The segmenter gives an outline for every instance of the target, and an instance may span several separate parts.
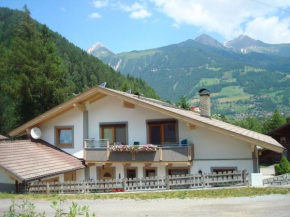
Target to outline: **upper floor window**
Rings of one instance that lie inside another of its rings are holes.
[[[280,137],[280,142],[284,147],[286,144],[286,137]]]
[[[55,127],[56,143],[57,146],[60,147],[73,147],[73,141],[74,143],[73,136],[73,126],[66,126],[62,127]]]
[[[176,120],[169,120],[167,121],[156,121],[148,122],[148,131],[149,133],[148,138],[148,142],[151,144],[159,145],[162,144],[174,144],[178,143],[177,132],[177,124]]]
[[[115,144],[119,144],[126,145],[127,143],[127,128],[126,124],[122,123],[124,124],[102,124],[100,125],[101,133],[101,139],[108,139],[110,144],[112,145]]]

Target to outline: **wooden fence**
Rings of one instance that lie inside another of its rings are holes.
[[[158,190],[183,189],[200,188],[206,188],[226,186],[248,185],[248,173],[245,169],[244,171],[223,172],[215,173],[208,173],[191,175],[179,175],[160,177],[153,177],[126,179],[97,180],[78,182],[75,181],[59,183],[61,182],[38,182],[30,183],[27,187],[26,192],[38,194],[48,194],[52,193],[71,194],[96,193],[105,192],[118,192],[135,191]]]

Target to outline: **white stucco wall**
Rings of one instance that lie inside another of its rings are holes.
[[[0,183],[11,184],[15,184],[15,180],[12,180],[10,179],[8,174],[1,170],[0,171]]]
[[[200,169],[206,172],[210,172],[210,167],[237,167],[239,171],[246,169],[249,171],[253,171],[253,165],[251,148],[251,144],[229,136],[213,131],[209,129],[197,126],[195,130],[188,130],[184,121],[178,121],[178,133],[179,142],[184,139],[188,139],[188,144],[194,144],[194,153],[195,153],[193,165],[191,169],[192,173],[196,173]],[[89,130],[88,134],[90,138],[100,139],[100,123],[105,123],[126,122],[128,125],[128,144],[133,144],[136,140],[141,144],[147,144],[147,126],[146,121],[150,120],[165,119],[173,119],[171,117],[149,109],[136,105],[134,109],[124,108],[120,99],[111,96],[107,96],[98,101],[91,104],[86,103],[89,118],[88,125]],[[54,126],[65,126],[74,125],[74,149],[63,148],[63,150],[80,158],[83,158],[83,112],[73,109],[40,126],[42,133],[41,139],[53,144],[55,143]],[[165,176],[165,165],[160,164],[156,164],[158,168],[158,176]],[[120,173],[122,178],[124,175],[124,169],[122,164],[116,164],[116,176]],[[143,176],[143,163],[136,164],[132,162],[132,166],[138,166],[138,176]],[[90,178],[95,180],[96,174],[96,167],[90,167]],[[85,175],[78,172],[77,179]]]
[[[87,107],[89,115],[89,138],[100,139],[99,130],[99,123],[118,122],[128,122],[128,144],[133,144],[136,140],[141,144],[147,144],[147,131],[146,120],[159,119],[165,119],[170,117],[137,105],[133,108],[135,109],[123,108],[121,100],[110,96],[108,96],[92,104],[87,104]]]
[[[59,147],[68,153],[73,155],[79,158],[83,158],[83,112],[75,109],[72,109],[67,112],[39,126],[42,132],[41,139],[51,144],[56,145],[55,142],[55,126],[74,126],[74,148]]]

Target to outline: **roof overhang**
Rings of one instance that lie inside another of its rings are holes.
[[[151,103],[145,101],[141,98],[135,97],[130,97],[123,93],[111,89],[95,86],[84,92],[61,104],[37,117],[15,129],[9,132],[9,135],[12,136],[22,135],[26,133],[26,129],[29,129],[47,121],[73,108],[73,105],[78,103],[83,104],[88,101],[92,102],[96,99],[99,99],[107,95],[115,97],[130,103],[144,107],[164,114],[182,121],[215,131],[247,142],[276,152],[281,153],[284,151],[284,147],[281,144],[280,146],[271,144],[263,141],[228,130],[196,119],[191,118],[186,116],[169,110],[164,107]]]

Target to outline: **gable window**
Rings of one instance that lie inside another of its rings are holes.
[[[108,139],[110,144],[112,145],[115,144],[119,144],[126,145],[127,143],[127,128],[126,124],[102,124],[100,125],[101,133],[101,139]]]
[[[57,146],[60,147],[73,147],[73,126],[65,126],[63,127],[55,127],[56,143]]]
[[[148,122],[148,131],[149,133],[148,138],[148,142],[151,144],[159,145],[164,144],[174,144],[178,143],[177,132],[177,122],[174,120],[170,120],[172,121],[160,121]]]
[[[280,137],[280,144],[282,144],[285,148],[286,142],[286,137]]]

